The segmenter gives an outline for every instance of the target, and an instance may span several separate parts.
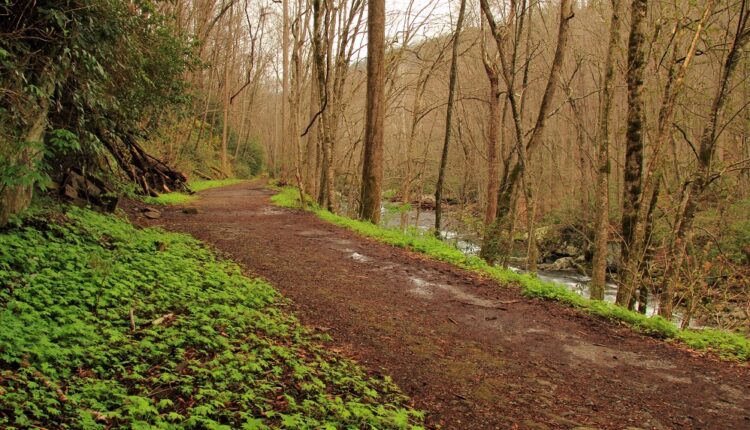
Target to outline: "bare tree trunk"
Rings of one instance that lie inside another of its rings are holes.
[[[305,166],[306,187],[312,197],[319,195],[319,186],[318,179],[321,175],[318,171],[318,134],[317,129],[309,131],[306,137]],[[316,109],[319,99],[317,92],[318,87],[316,84],[317,74],[315,62],[311,66],[311,72],[312,80],[310,84],[309,105],[309,118],[313,118],[316,113]]]
[[[487,175],[488,179],[487,196],[487,203],[485,213],[485,225],[491,224],[497,215],[499,180],[498,141],[500,122],[500,100],[499,79],[496,72],[493,76],[489,76],[490,85],[489,112],[489,121],[487,141]]]
[[[628,65],[627,72],[628,94],[628,108],[626,142],[626,156],[624,168],[624,182],[622,220],[622,253],[624,276],[623,284],[618,288],[616,303],[622,306],[630,306],[638,271],[638,257],[637,252],[634,248],[634,239],[642,191],[643,154],[644,140],[643,134],[644,130],[643,96],[642,94],[645,65],[645,29],[648,0],[633,0],[631,8],[631,25],[628,48]]]
[[[610,169],[609,150],[610,136],[609,127],[612,115],[611,110],[613,101],[614,85],[615,59],[620,38],[620,24],[621,0],[612,0],[612,13],[610,25],[610,36],[605,66],[602,99],[602,106],[599,119],[598,136],[599,141],[597,157],[595,233],[593,263],[592,261],[591,299],[603,300],[606,277],[609,231],[609,177]]]
[[[449,87],[445,128],[444,141],[435,193],[435,234],[440,236],[442,217],[442,198],[445,175],[445,170],[449,153],[449,145],[451,137],[452,121],[457,75],[458,50],[460,42],[460,34],[464,19],[466,6],[466,0],[461,0],[453,42],[450,73],[449,80]]]
[[[287,134],[291,139],[290,143],[293,143],[295,177],[299,191],[301,208],[306,208],[306,182],[304,176],[303,169],[302,142],[299,133],[299,125],[303,71],[302,59],[305,37],[305,33],[302,27],[302,20],[303,0],[297,0],[297,12],[296,23],[293,34],[294,43],[292,53],[291,93],[289,102],[290,110],[290,130]]]
[[[280,139],[280,159],[281,177],[285,178],[288,172],[287,159],[287,155],[286,150],[291,142],[289,118],[290,102],[290,93],[289,89],[290,85],[290,63],[289,59],[290,47],[290,29],[289,6],[289,0],[282,0],[282,78],[282,103],[281,116]],[[297,151],[295,146],[293,149],[295,155]]]
[[[330,29],[329,25],[330,13],[327,6],[323,5],[321,0],[313,0],[313,21],[314,25],[313,32],[313,53],[318,89],[320,125],[321,165],[321,172],[320,187],[318,197],[318,204],[331,211],[335,211],[335,195],[333,171],[333,145],[331,132],[329,99],[330,95],[328,77],[329,68],[326,63],[328,47],[330,40],[328,35]]]
[[[489,82],[489,104],[488,121],[487,144],[487,188],[484,225],[488,226],[494,221],[497,212],[499,180],[498,140],[500,125],[500,107],[499,72],[495,64],[488,55],[486,46],[484,25],[482,24],[481,32],[482,36],[481,45],[483,65]],[[479,20],[483,23],[485,20]]]
[[[232,56],[233,48],[228,49],[225,58],[224,75],[223,125],[221,147],[221,168],[222,172],[225,176],[229,174],[228,151],[228,139],[229,117],[230,98],[231,94],[230,77],[230,64],[233,59]],[[229,3],[229,23],[227,26],[227,36],[226,41],[234,44],[231,40],[232,36],[232,32],[234,3]]]
[[[385,0],[368,0],[368,42],[366,120],[362,182],[359,218],[378,225],[380,218],[380,205],[382,188],[385,104]]]

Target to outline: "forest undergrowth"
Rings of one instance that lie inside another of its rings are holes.
[[[423,414],[409,407],[406,399],[388,377],[370,377],[359,365],[325,348],[326,336],[307,331],[287,309],[288,302],[266,281],[245,277],[237,265],[219,257],[200,242],[188,236],[155,229],[138,229],[122,219],[80,208],[37,207],[0,234],[0,404],[0,428],[154,429],[158,428],[245,429],[283,428],[306,429],[420,428]]]

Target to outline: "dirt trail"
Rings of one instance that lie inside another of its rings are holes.
[[[429,260],[420,255],[372,241],[322,221],[311,214],[271,206],[267,198],[273,194],[257,182],[202,192],[197,215],[183,214],[179,208],[166,208],[160,221],[139,220],[143,224],[161,224],[172,230],[186,232],[217,247],[251,272],[269,280],[295,303],[296,312],[305,324],[332,335],[333,345],[371,370],[392,376],[418,407],[428,411],[431,428],[460,429],[569,429],[581,426],[608,429],[750,429],[750,368],[697,356],[663,342],[633,333],[629,329],[583,315],[554,303],[525,299],[516,288],[503,287],[450,265]]]

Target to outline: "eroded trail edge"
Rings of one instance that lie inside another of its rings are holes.
[[[427,410],[430,426],[450,429],[573,428],[580,426],[611,429],[631,427],[649,429],[750,429],[750,368],[699,356],[609,322],[602,321],[557,304],[524,298],[516,288],[502,287],[456,267],[362,237],[316,218],[313,214],[273,207],[268,200],[272,193],[257,182],[201,192],[197,214],[185,214],[178,206],[165,209],[160,220],[141,220],[144,225],[162,225],[171,230],[189,233],[212,245],[245,267],[249,273],[264,277],[294,302],[297,314],[306,325],[330,333],[335,347],[357,360],[371,371],[387,374],[413,399],[416,407]]]

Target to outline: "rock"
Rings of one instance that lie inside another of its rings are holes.
[[[421,196],[419,200],[412,203],[419,205],[421,209],[430,210],[434,210],[436,206],[435,198],[434,195],[425,194]]]
[[[616,271],[620,267],[621,261],[621,248],[619,243],[615,242],[609,242],[607,246],[607,253],[606,262],[607,266],[610,271]]]
[[[575,256],[583,255],[582,251],[577,247],[573,245],[568,245],[563,248],[562,253],[566,254],[568,256],[577,257]]]
[[[183,214],[191,215],[195,215],[199,213],[199,212],[198,208],[194,207],[187,207],[181,210]]]
[[[572,257],[564,257],[553,261],[555,262],[551,264],[550,269],[559,271],[564,270],[568,270],[572,269],[576,267],[575,263],[575,259]]]
[[[157,219],[161,218],[161,214],[159,211],[152,209],[147,209],[143,214],[146,218],[154,220]]]
[[[537,242],[540,243],[544,241],[544,240],[550,232],[552,227],[548,226],[543,226],[534,229],[534,234]],[[526,234],[526,238],[528,236],[527,232]]]

